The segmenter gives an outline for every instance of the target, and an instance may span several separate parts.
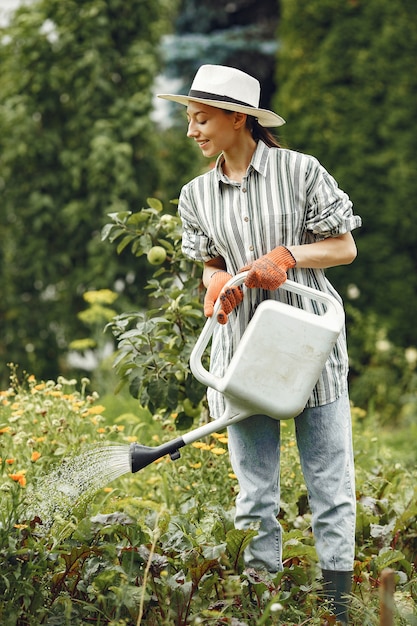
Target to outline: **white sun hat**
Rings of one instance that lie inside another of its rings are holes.
[[[267,127],[273,127],[285,124],[285,120],[274,112],[259,107],[260,97],[260,84],[257,79],[242,71],[231,67],[219,65],[202,65],[197,72],[188,95],[166,94],[156,94],[161,98],[187,105],[189,101],[199,102],[210,106],[244,113],[257,118],[260,125]]]

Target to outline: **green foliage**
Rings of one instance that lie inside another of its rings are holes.
[[[348,304],[346,308],[348,324],[350,366],[350,396],[356,406],[361,407],[379,423],[389,424],[394,428],[400,424],[404,427],[411,428],[414,423],[417,410],[417,350],[411,347],[406,349],[397,346],[387,339],[387,330],[379,324],[375,314],[366,314]]]
[[[352,266],[331,270],[328,275],[346,297],[352,283],[358,287],[360,294],[355,304],[368,313],[374,312],[387,328],[390,339],[403,346],[417,345],[417,337],[413,314],[417,306],[416,233],[414,226],[414,201],[417,191],[413,138],[416,134],[417,76],[410,70],[417,53],[417,29],[414,3],[406,0],[393,3],[388,0],[346,1],[316,0],[306,3],[300,0],[283,0],[279,35],[281,43],[278,60],[278,90],[275,107],[288,121],[281,134],[291,147],[311,153],[318,157],[352,198],[357,212],[363,219],[363,227],[356,234],[359,251],[358,258]]]
[[[311,525],[292,422],[283,422],[282,455],[282,509],[279,517],[284,531],[284,571],[274,576],[254,571],[242,571],[241,553],[256,530],[238,531],[233,528],[233,504],[237,489],[236,479],[230,469],[226,435],[217,435],[185,447],[179,460],[162,459],[141,471],[141,477],[129,473],[97,492],[86,510],[75,506],[67,517],[56,516],[54,525],[44,528],[39,517],[25,518],[27,496],[40,480],[55,476],[56,464],[87,447],[98,445],[103,439],[129,443],[140,425],[147,440],[172,437],[172,426],[152,421],[148,413],[137,411],[136,418],[119,417],[117,426],[111,423],[96,394],[87,395],[84,381],[79,392],[76,381],[39,382],[32,376],[22,383],[13,371],[9,388],[1,392],[0,417],[1,472],[0,477],[0,621],[7,626],[51,624],[78,626],[88,623],[133,626],[143,622],[152,626],[172,626],[226,624],[233,626],[292,625],[307,623],[318,626],[329,613],[322,601]],[[390,450],[374,439],[370,420],[354,409],[358,507],[357,544],[351,622],[355,626],[377,626],[379,595],[377,580],[387,565],[396,570],[395,626],[415,624],[417,592],[415,568],[416,540],[415,467],[408,471],[391,456]],[[24,469],[26,482],[20,482],[9,475]],[[33,450],[41,455],[32,458]]]
[[[164,211],[162,203],[153,197],[148,200],[149,206],[137,213],[126,212],[110,214],[112,221],[103,229],[102,238],[115,242],[119,253],[129,246],[135,256],[149,256],[149,252],[157,246],[164,248],[167,253],[166,259],[158,266],[147,286],[150,298],[156,305],[145,312],[127,312],[115,317],[109,325],[117,340],[119,350],[114,363],[122,384],[128,384],[132,394],[140,399],[141,404],[153,413],[162,412],[163,418],[175,417],[177,426],[189,428],[193,417],[201,413],[204,389],[191,374],[188,362],[195,338],[203,323],[203,318],[200,294],[201,270],[196,264],[185,259],[181,252],[181,225],[179,216]]]
[[[20,7],[9,25],[1,30],[0,59],[0,187],[2,194],[2,225],[0,237],[1,293],[0,316],[4,330],[0,344],[3,363],[13,361],[45,378],[63,371],[62,357],[70,339],[76,339],[82,328],[76,314],[82,305],[81,296],[85,290],[113,287],[116,282],[123,283],[125,299],[140,299],[141,276],[136,281],[127,279],[136,275],[137,267],[121,258],[116,264],[109,249],[102,246],[99,234],[107,212],[132,209],[158,188],[158,163],[149,156],[157,152],[157,136],[151,120],[153,83],[160,66],[157,49],[160,35],[168,29],[175,2],[103,0],[39,0]],[[2,370],[0,377],[5,382],[8,373]]]

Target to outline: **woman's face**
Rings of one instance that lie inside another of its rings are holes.
[[[235,117],[234,113],[227,113],[221,109],[204,104],[190,101],[187,108],[188,127],[187,136],[195,140],[198,144],[204,156],[209,157],[213,157],[217,155],[221,152],[230,149],[236,140]]]

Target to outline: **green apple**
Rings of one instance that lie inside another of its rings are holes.
[[[176,221],[174,217],[174,216],[167,214],[163,214],[160,219],[160,223],[161,227],[165,229],[168,232],[176,228]]]
[[[195,405],[191,402],[189,398],[185,398],[183,401],[183,406],[185,414],[192,417],[197,417],[201,415],[201,411],[202,407],[199,405]]]
[[[147,252],[147,258],[148,262],[152,265],[160,265],[166,260],[167,254],[165,249],[161,246],[154,246]]]

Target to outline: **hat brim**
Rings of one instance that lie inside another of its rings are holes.
[[[187,106],[190,101],[197,102],[218,108],[232,111],[241,112],[254,117],[258,120],[259,124],[265,127],[275,127],[280,126],[286,123],[282,117],[271,111],[264,109],[252,107],[224,101],[200,98],[192,97],[186,95],[166,94],[157,94],[157,97],[182,104]]]

